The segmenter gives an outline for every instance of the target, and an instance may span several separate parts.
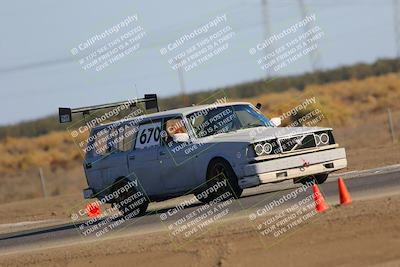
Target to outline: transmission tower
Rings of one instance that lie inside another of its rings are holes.
[[[400,1],[398,0],[393,0],[394,19],[394,23],[395,37],[396,42],[397,58],[400,58],[400,13]]]
[[[320,53],[318,47],[309,53],[312,70],[315,71],[322,67],[321,61],[321,58]],[[298,0],[298,2],[301,14],[302,19],[305,19],[307,16],[307,9],[305,4],[303,0]],[[313,24],[307,23],[305,27],[304,28],[304,32],[306,32],[311,29],[311,25]]]
[[[267,40],[271,35],[271,22],[269,13],[268,0],[261,0],[262,6],[262,14],[263,26],[264,31],[263,32],[263,40]],[[268,47],[264,49],[266,56],[269,52],[273,51],[273,46],[271,43]],[[269,78],[271,74],[269,70],[267,68],[266,73],[266,78]]]

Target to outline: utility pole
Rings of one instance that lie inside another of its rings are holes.
[[[394,19],[394,23],[395,37],[396,42],[397,58],[400,58],[400,13],[400,1],[398,0],[393,0]]]
[[[181,66],[181,62],[179,59],[178,64],[178,69],[177,67],[178,76],[181,92],[182,97],[183,101],[183,105],[186,107],[189,106],[189,101],[188,97],[186,93],[185,81],[184,80],[183,71]]]
[[[262,11],[263,29],[263,40],[267,40],[271,35],[271,22],[269,14],[268,0],[261,0],[262,7]],[[265,55],[268,55],[269,52],[273,51],[273,46],[272,44],[268,46],[270,47],[264,49],[265,51]],[[267,68],[266,73],[266,78],[268,79],[270,76],[270,72]]]
[[[312,65],[312,70],[314,71],[318,70],[321,66],[321,62],[320,55],[318,48],[318,47],[309,53],[310,57],[311,67]],[[305,19],[307,16],[307,10],[306,5],[305,5],[303,0],[298,0],[298,2],[301,14],[302,19]],[[304,32],[306,32],[311,29],[311,25],[312,24],[308,23],[307,24],[304,28]]]

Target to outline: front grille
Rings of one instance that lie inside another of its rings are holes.
[[[283,153],[284,152],[290,152],[309,148],[313,148],[316,147],[316,143],[315,139],[314,134],[303,134],[305,135],[301,135],[289,137],[279,138],[278,141],[281,147]]]

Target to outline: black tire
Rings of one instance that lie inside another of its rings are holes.
[[[149,203],[146,197],[134,187],[130,187],[129,190],[119,194],[117,198],[115,198],[113,202],[113,206],[117,206],[122,216],[130,216],[129,218],[137,217],[145,215]],[[113,192],[115,192],[127,185],[129,181],[125,179],[117,181],[113,187]],[[133,205],[135,202],[135,200],[131,201],[124,201],[131,197],[134,198],[135,194],[138,196],[136,201],[144,202],[139,205]]]
[[[229,163],[222,159],[217,158],[211,161],[207,170],[207,174],[206,178],[207,180],[207,188],[209,188],[216,184],[219,181],[226,179],[228,183],[227,183],[225,187],[218,191],[210,194],[206,197],[199,198],[198,195],[201,191],[195,193],[197,198],[200,202],[207,203],[215,199],[227,191],[231,192],[234,198],[238,199],[241,195],[243,191],[239,186],[237,177],[235,173]],[[202,188],[202,191],[206,190],[206,188]]]
[[[319,174],[306,177],[301,178],[300,181],[303,184],[315,182],[315,183],[320,184],[324,183],[327,179],[329,174],[327,173],[322,173],[324,174]]]

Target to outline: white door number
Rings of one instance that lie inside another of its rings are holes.
[[[156,146],[160,144],[161,132],[161,122],[156,122],[158,123],[155,123],[140,125],[137,137],[136,138],[136,144],[135,148],[140,149],[146,148],[147,147]]]

